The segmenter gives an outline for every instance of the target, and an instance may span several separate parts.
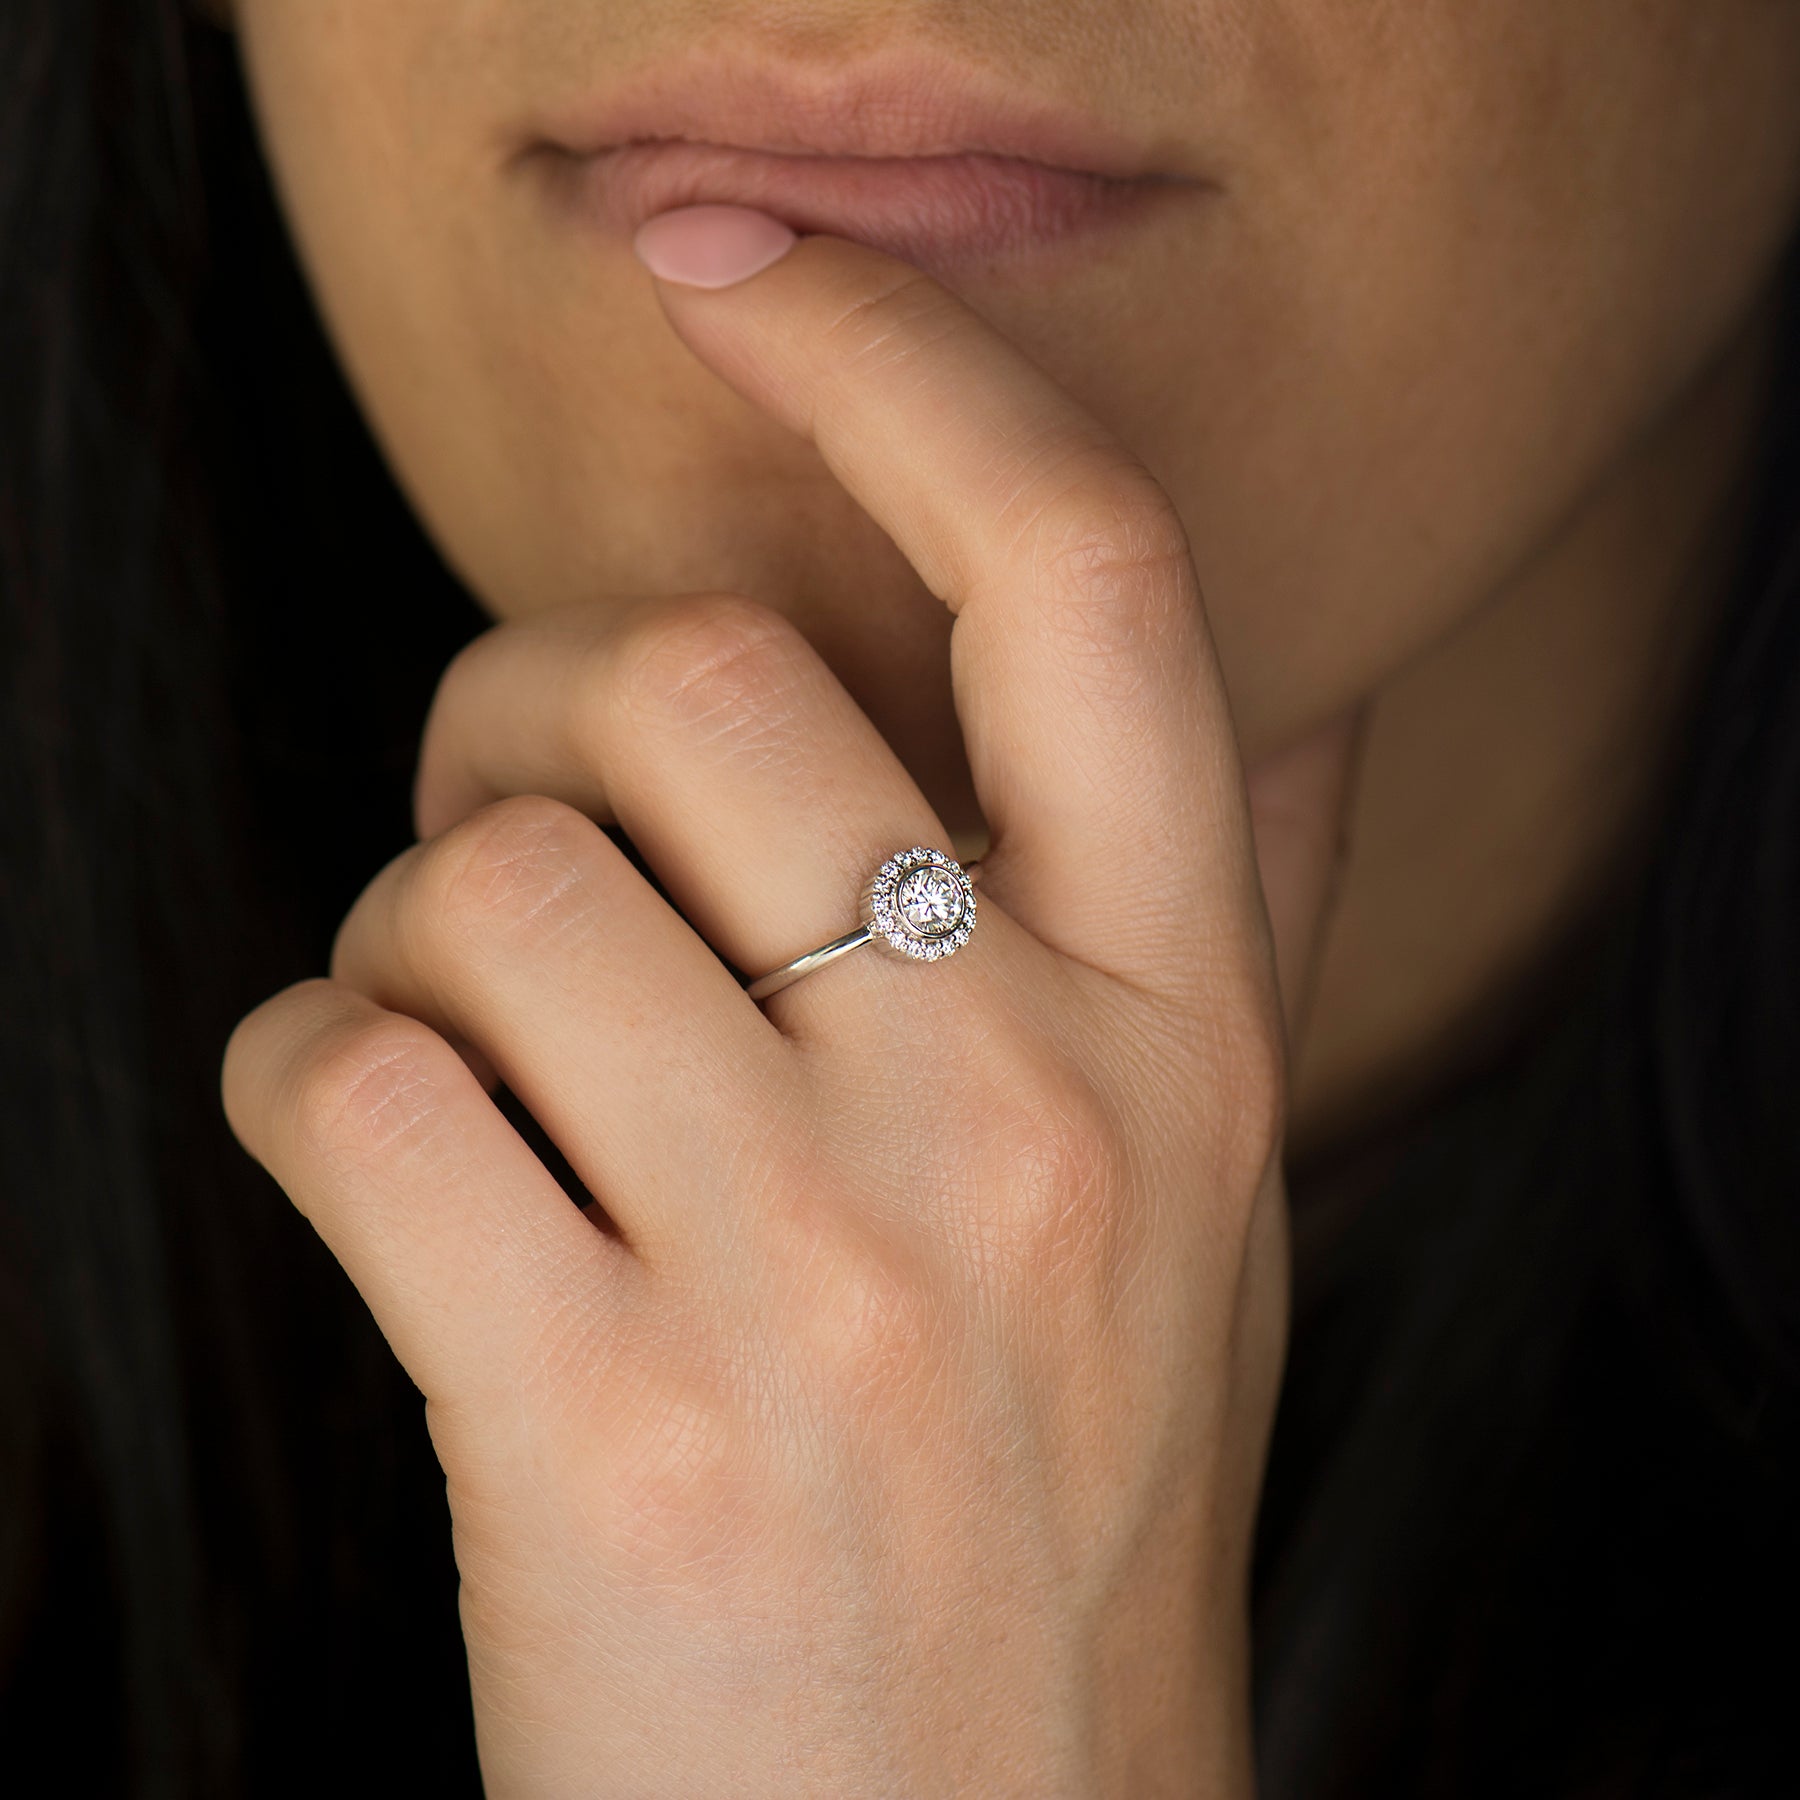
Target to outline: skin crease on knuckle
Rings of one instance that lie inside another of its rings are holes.
[[[427,1028],[402,1017],[381,1017],[329,1029],[308,1043],[305,1053],[287,1074],[277,1112],[288,1120],[304,1154],[326,1165],[391,1157],[398,1144],[415,1139],[433,1115],[444,1084],[444,1045]]]
[[[615,706],[652,736],[679,731],[690,736],[726,730],[759,734],[778,730],[792,708],[785,702],[796,681],[805,679],[792,626],[776,611],[738,594],[710,593],[679,597],[646,613],[614,651],[613,690],[594,704]]]
[[[1000,512],[1004,528],[1014,533],[1014,551],[1029,572],[1027,592],[995,596],[1008,616],[992,630],[1004,630],[1025,610],[1085,672],[1083,692],[1097,713],[1122,722],[1121,759],[1114,778],[1119,792],[1129,794],[1134,721],[1148,723],[1152,710],[1166,703],[1160,682],[1145,677],[1193,661],[1186,640],[1192,616],[1202,605],[1195,591],[1190,547],[1171,502],[1140,464],[1119,462],[1115,453],[1097,458],[1083,448],[1061,457],[1053,471],[1022,471],[1019,492]],[[992,581],[971,570],[967,585],[977,605],[988,601]],[[1163,653],[1153,662],[1142,654],[1146,641],[1156,642]]]
[[[527,933],[534,943],[549,944],[560,925],[578,929],[587,921],[590,904],[606,905],[595,893],[602,854],[591,822],[569,805],[540,796],[524,794],[492,802],[417,850],[402,893],[400,932],[417,966],[426,971],[447,967],[497,933]]]

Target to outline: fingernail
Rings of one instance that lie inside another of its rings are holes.
[[[745,280],[775,262],[797,241],[795,232],[785,224],[763,212],[741,206],[706,204],[674,209],[655,216],[639,227],[632,244],[636,255],[658,279],[706,288],[720,288]]]

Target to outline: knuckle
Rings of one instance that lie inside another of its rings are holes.
[[[1077,475],[1034,500],[1020,529],[1030,560],[1055,607],[1052,617],[1069,633],[1110,647],[1124,630],[1139,639],[1159,625],[1186,625],[1191,618],[1196,586],[1190,543],[1174,503],[1146,469],[1131,459],[1107,453],[1096,472],[1091,458],[1077,458]]]
[[[440,815],[443,788],[464,761],[470,720],[479,717],[482,696],[503,670],[522,631],[528,628],[523,621],[503,621],[487,628],[457,650],[440,674],[422,725],[412,787],[413,818],[416,834],[422,838],[432,835],[431,821]]]
[[[926,1373],[951,1353],[943,1338],[945,1319],[933,1270],[903,1233],[841,1205],[841,1179],[822,1161],[817,1145],[788,1143],[762,1153],[758,1178],[766,1220],[764,1292],[770,1297],[758,1342],[749,1347],[753,1360],[773,1355],[796,1366],[808,1390],[861,1420],[890,1415],[916,1402]]]
[[[505,650],[522,628],[518,622],[502,621],[489,626],[460,647],[450,658],[439,677],[427,716],[423,737],[427,742],[443,727],[443,716],[459,709],[467,698],[480,691],[489,681],[489,664],[503,658]]]
[[[267,1161],[266,1127],[270,1121],[281,1075],[293,1061],[292,1044],[312,1041],[322,1010],[335,1013],[343,1004],[342,989],[331,979],[310,976],[266,998],[239,1019],[228,1036],[220,1063],[220,1095],[229,1125],[240,1141],[262,1160]]]
[[[1159,672],[1191,658],[1196,621],[1202,616],[1199,585],[1185,528],[1171,499],[1145,467],[1115,445],[1081,443],[1048,466],[1035,467],[1008,510],[1014,536],[1000,566],[1026,570],[1033,621],[1070,660],[1086,666],[1108,705],[1155,704]]]
[[[630,628],[616,655],[615,703],[636,722],[653,730],[710,731],[746,724],[761,728],[785,715],[802,663],[796,628],[774,608],[730,592],[680,596]]]
[[[1002,1086],[987,1093],[970,1127],[983,1254],[1015,1282],[1066,1284],[1105,1272],[1117,1257],[1123,1198],[1131,1173],[1128,1134],[1103,1090],[1077,1066],[1037,1053],[1032,1063],[1014,1068]]]
[[[434,951],[446,938],[460,949],[474,936],[527,927],[543,928],[582,894],[592,871],[594,826],[575,808],[542,795],[508,797],[482,808],[422,848],[402,918],[408,947],[430,962]]]
[[[622,1570],[644,1586],[700,1591],[753,1554],[767,1530],[768,1476],[750,1430],[724,1396],[703,1384],[648,1377],[630,1383],[627,1397],[609,1409],[609,1429],[603,1434],[604,1462],[582,1486],[591,1498],[590,1508]]]
[[[814,1391],[835,1393],[843,1404],[888,1415],[909,1398],[918,1399],[922,1380],[947,1352],[941,1341],[943,1318],[927,1271],[867,1234],[846,1235],[840,1228],[828,1248],[804,1260],[805,1278],[794,1293],[797,1336]]]
[[[326,1160],[377,1155],[418,1134],[439,1111],[455,1053],[425,1025],[402,1015],[377,1015],[327,1033],[307,1048],[289,1075],[285,1112],[297,1148],[308,1157]]]
[[[1123,578],[1186,564],[1192,555],[1186,531],[1171,497],[1142,464],[1122,452],[1101,451],[1097,469],[1093,455],[1076,459],[1076,474],[1035,499],[1021,530],[1035,540],[1041,560],[1065,570],[1075,583],[1092,582],[1106,591]]]

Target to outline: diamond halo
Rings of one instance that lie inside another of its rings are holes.
[[[976,911],[975,885],[954,857],[922,844],[890,856],[877,870],[865,892],[864,917],[879,939],[895,950],[915,960],[935,960],[955,953],[972,935]]]

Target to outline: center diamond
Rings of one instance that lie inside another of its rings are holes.
[[[941,868],[927,865],[912,870],[900,882],[895,897],[896,906],[907,928],[920,937],[937,938],[953,932],[962,919],[964,908],[963,889],[953,874]]]

